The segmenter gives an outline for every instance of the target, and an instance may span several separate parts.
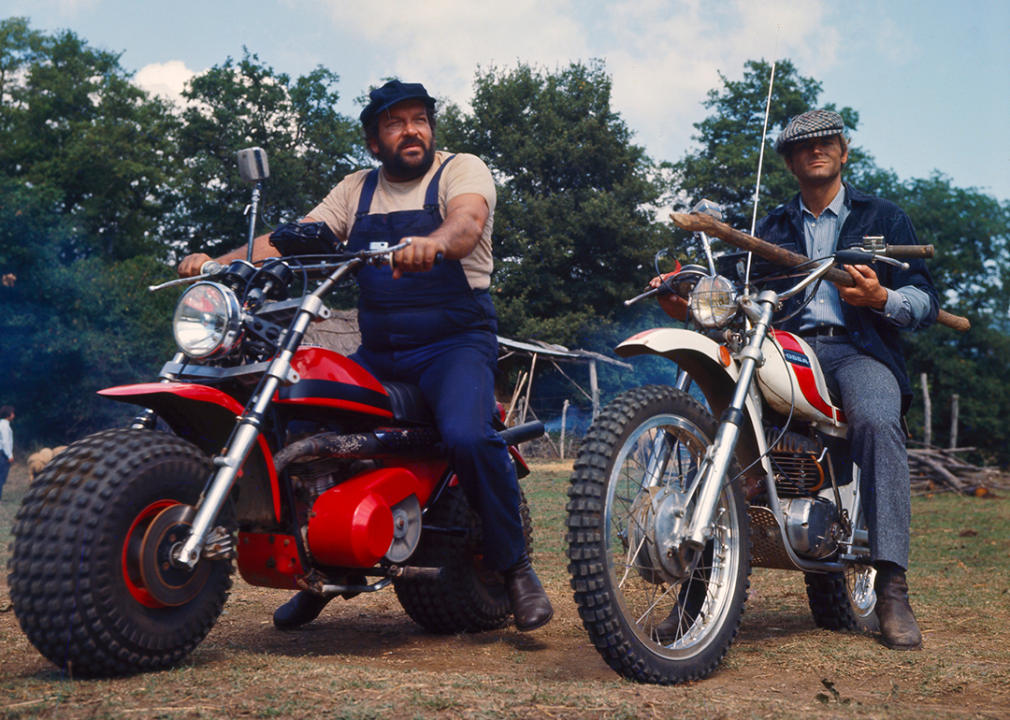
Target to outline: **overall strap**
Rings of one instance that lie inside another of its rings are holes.
[[[368,214],[370,207],[379,179],[379,168],[374,168],[367,176],[361,190],[358,207],[354,219],[359,220],[363,217]]]
[[[456,156],[455,154],[450,156],[444,161],[435,174],[429,184],[426,190],[424,204],[424,208],[430,212],[432,208],[438,208],[439,204],[438,199],[438,193],[441,174],[449,163]]]

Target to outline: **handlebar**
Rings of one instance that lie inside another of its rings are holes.
[[[934,245],[887,245],[883,254],[890,258],[899,259],[929,259],[934,257]]]

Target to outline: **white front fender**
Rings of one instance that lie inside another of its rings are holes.
[[[731,402],[739,375],[739,364],[730,354],[726,347],[694,331],[675,328],[660,328],[642,332],[620,343],[614,350],[617,355],[624,358],[646,354],[662,356],[674,362],[689,375],[705,397],[717,421]],[[756,391],[753,387],[745,402],[745,412],[747,420],[742,428],[737,453],[743,468],[748,467],[759,458],[762,474],[767,474],[770,469],[765,454],[767,447],[762,425],[762,412],[757,400]],[[755,475],[756,466],[746,474]]]

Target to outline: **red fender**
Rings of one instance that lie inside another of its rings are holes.
[[[152,409],[168,424],[177,435],[195,444],[210,456],[220,454],[236,423],[236,417],[243,415],[244,407],[232,397],[217,389],[197,384],[171,382],[167,383],[158,382],[114,387],[99,391],[103,397]],[[250,486],[250,495],[255,494],[260,486],[257,480],[265,481],[270,495],[269,504],[272,508],[273,522],[280,518],[281,502],[278,482],[272,452],[265,438],[261,434],[257,440],[257,447],[240,470],[237,482],[244,487]],[[247,505],[247,509],[255,511],[256,507]]]

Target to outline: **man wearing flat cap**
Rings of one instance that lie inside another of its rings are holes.
[[[489,169],[478,157],[435,150],[436,104],[423,85],[393,80],[370,92],[370,101],[360,115],[368,148],[382,166],[349,174],[302,221],[325,223],[352,252],[384,242],[392,246],[409,237],[412,244],[394,254],[392,268],[365,266],[358,271],[361,346],[352,358],[384,381],[416,384],[433,410],[442,439],[469,503],[482,520],[484,568],[502,574],[518,630],[528,631],[544,626],[553,616],[551,604],[527,557],[515,469],[505,443],[491,424],[495,409],[494,382],[497,361],[496,314],[488,291],[492,266],[491,237],[496,191]],[[302,591],[275,612],[274,623],[280,629],[294,628],[315,619],[330,599]],[[200,254],[186,258],[178,270],[183,277],[195,275],[210,257]],[[254,241],[254,261],[278,255],[264,235]],[[217,259],[221,264],[247,257],[242,248]]]
[[[809,303],[783,327],[800,335],[811,345],[824,370],[837,379],[848,424],[852,457],[861,470],[861,495],[868,528],[872,563],[875,570],[876,611],[884,645],[896,650],[920,649],[923,640],[909,603],[906,573],[909,558],[910,486],[903,417],[913,399],[901,348],[900,331],[926,328],[934,322],[939,310],[938,297],[923,260],[912,260],[907,271],[889,264],[843,266],[855,282],[853,288],[820,282],[812,298],[794,297],[781,311],[786,318],[808,299]],[[832,110],[814,110],[793,118],[776,140],[775,148],[799,183],[799,193],[788,203],[776,208],[758,223],[755,234],[764,240],[812,258],[823,258],[850,246],[861,246],[865,236],[883,236],[889,245],[918,244],[911,221],[901,209],[891,202],[860,192],[840,178],[849,153],[842,116]]]

